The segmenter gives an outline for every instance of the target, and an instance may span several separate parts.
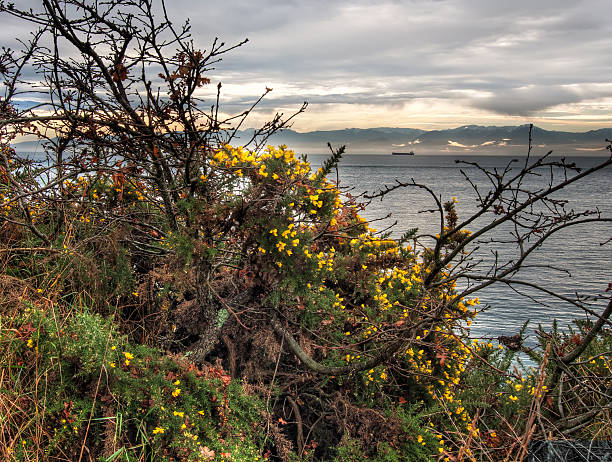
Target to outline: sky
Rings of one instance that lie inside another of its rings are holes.
[[[231,44],[248,37],[248,43],[224,57],[210,76],[214,83],[223,82],[222,107],[229,113],[243,111],[268,87],[273,88],[248,124],[255,127],[276,112],[292,114],[307,100],[309,104],[307,111],[296,119],[293,129],[300,131],[379,127],[383,126],[440,129],[470,124],[485,125],[516,125],[532,123],[547,129],[582,131],[612,126],[612,21],[609,16],[611,0],[515,0],[511,1],[468,0],[167,0],[169,14],[178,22],[190,16],[194,41],[203,48],[208,47],[215,36]],[[14,25],[0,30],[0,39],[15,37]],[[34,0],[20,0],[25,3],[40,4]]]

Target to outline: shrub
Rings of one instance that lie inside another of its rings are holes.
[[[1,319],[1,351],[3,378],[2,396],[4,421],[1,435],[3,456],[8,460],[63,459],[78,460],[83,453],[96,454],[104,460],[140,460],[144,457],[160,460],[212,460],[226,453],[233,460],[253,461],[261,457],[265,422],[261,404],[256,397],[246,395],[242,387],[218,367],[198,368],[186,360],[166,355],[149,347],[134,344],[118,333],[110,320],[83,310],[62,311],[55,306],[40,307],[27,302],[10,314],[5,311]]]

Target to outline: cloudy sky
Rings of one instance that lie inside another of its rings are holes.
[[[190,16],[195,40],[205,48],[216,35],[228,43],[248,37],[249,43],[225,57],[211,77],[223,83],[224,108],[229,111],[240,110],[251,104],[267,87],[273,88],[251,125],[275,111],[291,113],[307,100],[310,108],[293,124],[297,131],[359,127],[395,126],[430,129],[454,127],[467,124],[498,125],[516,125],[532,122],[544,128],[580,131],[612,126],[612,23],[609,0],[375,0],[167,0],[169,13],[178,21]]]
[[[533,122],[545,128],[579,130],[612,126],[612,21],[610,17],[611,0],[529,0],[500,1],[482,0],[217,0],[198,3],[193,0],[173,0],[173,10],[177,17],[190,14],[194,30],[201,39],[217,35],[228,41],[249,37],[249,44],[227,57],[217,70],[225,86],[227,104],[251,101],[266,85],[273,88],[266,106],[288,113],[306,99],[310,104],[307,113],[301,116],[293,128],[300,130],[385,126],[428,128],[452,127],[465,124],[518,124]]]

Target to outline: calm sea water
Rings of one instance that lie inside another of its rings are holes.
[[[429,156],[349,155],[342,160],[338,172],[341,187],[356,195],[365,191],[373,192],[394,184],[396,179],[403,182],[414,180],[430,187],[439,194],[443,202],[454,196],[459,200],[458,209],[459,217],[466,217],[477,209],[474,191],[461,172],[461,169],[483,189],[487,181],[474,167],[455,163],[456,159],[478,162],[481,166],[503,168],[513,158],[498,156],[461,157],[441,155]],[[540,267],[527,269],[521,272],[521,279],[534,282],[569,296],[577,292],[586,295],[601,295],[612,281],[612,243],[601,245],[612,237],[612,225],[601,223],[571,228],[553,237],[534,253],[526,263],[536,265],[551,264],[567,272]],[[471,332],[473,336],[494,338],[500,335],[514,335],[529,319],[530,344],[534,341],[533,331],[539,324],[548,329],[555,318],[561,326],[567,326],[573,319],[585,317],[585,313],[574,306],[520,287],[522,294],[505,285],[496,284],[478,293],[482,306],[489,307],[475,319]],[[397,223],[391,229],[393,237],[399,237],[409,229],[417,227],[420,233],[437,233],[438,215],[423,211],[434,208],[431,197],[417,188],[403,188],[393,192],[382,201],[376,200],[369,204],[363,215],[370,220],[376,220],[373,226],[380,230]],[[612,168],[608,167],[558,193],[556,197],[568,200],[566,209],[580,210],[600,208],[607,217],[612,217]],[[512,246],[491,245],[485,242],[480,245],[479,256],[484,259],[484,264],[493,260],[491,250],[497,250],[502,255],[512,255],[517,249]],[[571,160],[584,169],[603,161],[601,157],[581,157]],[[312,155],[307,157],[316,169],[327,156]],[[548,176],[529,178],[528,184],[535,185],[542,184]],[[604,297],[592,305],[597,310],[601,311],[607,302]],[[497,238],[509,237],[509,229],[501,229],[496,233]],[[525,158],[516,157],[520,166]],[[335,180],[335,171],[330,177]]]

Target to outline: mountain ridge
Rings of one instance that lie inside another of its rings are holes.
[[[272,144],[286,144],[294,149],[310,153],[328,152],[327,142],[337,145],[346,144],[348,153],[377,153],[384,154],[402,148],[428,154],[439,153],[458,153],[515,154],[526,153],[529,141],[529,124],[515,126],[495,126],[465,125],[450,129],[432,130],[392,127],[381,127],[362,129],[319,130],[308,132],[298,132],[287,128],[269,139]],[[592,155],[606,154],[606,139],[612,139],[612,128],[595,129],[584,132],[573,132],[549,130],[534,126],[532,130],[532,145],[533,149],[560,151],[559,154],[568,154],[572,155],[588,153]]]
[[[450,129],[430,130],[397,127],[351,128],[332,130],[318,130],[307,132],[298,132],[289,128],[274,134],[267,140],[270,145],[286,144],[297,152],[310,154],[329,153],[327,143],[331,143],[334,147],[346,145],[348,154],[389,154],[393,151],[413,151],[417,154],[506,154],[518,155],[527,153],[529,141],[529,124],[514,126],[499,126],[465,125]],[[606,139],[612,140],[612,128],[595,129],[584,132],[573,132],[549,130],[534,126],[532,130],[532,149],[537,154],[543,154],[551,150],[558,155],[604,155],[608,152]],[[41,149],[38,141],[26,141],[12,145],[23,151],[36,151]],[[239,130],[233,144],[239,144],[250,139],[254,129]]]

